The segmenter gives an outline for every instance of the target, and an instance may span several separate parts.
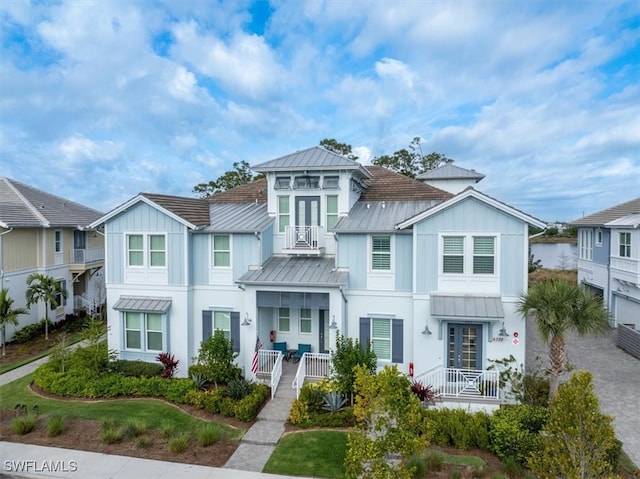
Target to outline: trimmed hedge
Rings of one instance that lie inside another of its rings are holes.
[[[112,372],[120,374],[124,376],[139,377],[160,377],[163,369],[162,365],[155,363],[151,363],[139,360],[115,360],[108,363],[108,369]]]
[[[259,384],[252,384],[251,388],[251,392],[240,401],[236,401],[227,395],[227,391],[225,387],[219,387],[213,390],[205,391],[200,391],[194,390],[187,393],[185,397],[185,402],[199,409],[203,409],[212,414],[220,414],[227,417],[235,417],[240,420],[246,422],[254,421],[261,407],[268,398],[269,394],[269,390],[265,385]]]
[[[441,409],[424,409],[424,415],[434,423],[434,433],[433,442],[440,447],[445,447],[452,446],[462,450],[473,448],[488,449],[489,445],[489,439],[490,417],[487,413],[481,411],[473,413],[460,409],[452,409],[445,408]]]
[[[537,452],[541,446],[539,433],[547,422],[550,413],[549,409],[540,406],[515,405],[500,408],[491,417],[491,426],[489,434],[490,440],[490,446],[489,450],[503,460],[510,458],[516,460],[520,465],[525,465],[529,457]]]

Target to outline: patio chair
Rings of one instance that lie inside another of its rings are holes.
[[[288,359],[288,354],[287,343],[285,342],[274,342],[273,345],[273,349],[274,351],[278,351],[282,354],[284,359]]]
[[[311,345],[309,344],[300,344],[299,342],[297,352],[292,356],[293,358],[293,362],[295,363],[299,362],[305,352],[311,352]]]

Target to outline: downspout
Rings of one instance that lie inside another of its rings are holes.
[[[6,232],[0,233],[0,290],[5,288],[4,287],[4,261],[2,244],[3,244],[2,240],[2,236],[9,233],[14,230],[11,226]]]

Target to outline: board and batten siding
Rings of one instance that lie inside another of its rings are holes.
[[[273,255],[274,249],[274,221],[261,233],[261,263],[259,264],[263,264]]]
[[[610,260],[611,230],[606,228],[602,228],[602,244],[600,245],[596,244],[596,233],[597,229],[594,229],[593,248],[593,262],[597,264],[608,265]],[[579,249],[577,249],[577,253],[579,256]]]
[[[260,266],[260,246],[260,242],[255,234],[234,234],[232,240],[232,254],[233,280],[235,281],[248,271],[250,266]]]
[[[106,228],[107,244],[107,256],[109,260],[107,264],[108,282],[122,283],[124,279],[124,270],[126,266],[125,234],[130,232],[135,233],[162,233],[166,235],[166,258],[168,273],[168,285],[186,285],[184,262],[185,254],[185,236],[188,230],[184,225],[154,208],[144,203],[139,203],[128,210],[108,221]]]
[[[406,234],[397,234],[395,237],[395,250],[393,253],[394,257],[392,259],[395,263],[395,291],[412,291],[413,281],[413,239],[412,235]]]
[[[523,289],[527,254],[524,239],[527,229],[525,223],[473,198],[468,198],[414,225],[414,233],[416,237],[416,256],[415,260],[416,276],[416,293],[427,293],[438,290],[439,234],[444,233],[497,233],[501,236],[499,242],[501,294],[518,296]]]
[[[349,289],[360,290],[366,289],[367,281],[368,250],[367,235],[363,234],[339,234],[337,245],[338,249],[338,266],[349,269],[348,285]]]

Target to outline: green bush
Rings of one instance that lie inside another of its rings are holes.
[[[218,440],[219,436],[219,429],[212,424],[206,423],[199,427],[196,434],[197,438],[198,445],[202,447],[207,447],[213,444]]]
[[[48,418],[46,426],[47,430],[47,435],[50,437],[54,437],[60,435],[64,430],[66,426],[65,422],[63,417],[55,415]]]
[[[116,422],[112,421],[104,421],[101,423],[100,434],[101,441],[107,444],[113,444],[122,442],[125,434],[124,428]]]
[[[235,405],[234,413],[237,419],[241,421],[248,422],[253,421],[256,417],[261,407],[269,396],[269,390],[265,385],[259,384],[255,384],[252,392],[241,400]]]
[[[301,389],[298,399],[301,402],[306,404],[309,411],[312,412],[323,412],[324,400],[327,391],[318,383],[305,383]]]
[[[220,414],[226,417],[235,417],[235,402],[232,398],[228,397],[223,397],[220,401]]]
[[[307,422],[300,427],[350,427],[356,425],[356,420],[351,407],[349,407],[337,412],[333,412],[311,413]]]
[[[235,379],[241,377],[241,369],[235,365],[235,360],[238,354],[233,352],[233,346],[230,340],[226,339],[222,330],[216,330],[214,334],[201,343],[198,355],[196,359],[196,364],[203,366],[200,371],[207,380],[217,385],[220,383],[226,384]],[[189,376],[194,370],[193,368],[189,368]]]
[[[139,360],[132,361],[128,360],[115,360],[108,363],[108,371],[119,374],[123,376],[136,377],[143,377],[147,378],[159,376],[159,377],[162,371],[162,366],[156,363],[151,363]]]
[[[523,381],[524,394],[523,403],[533,406],[538,406],[547,407],[549,402],[548,400],[549,396],[549,378],[537,374],[528,374],[524,376]]]
[[[137,437],[145,433],[149,428],[148,423],[142,419],[138,418],[133,418],[125,421],[125,435],[128,437]]]
[[[540,449],[541,445],[539,433],[546,423],[549,417],[549,410],[545,407],[522,405],[516,405],[499,408],[491,417],[491,428],[489,433],[490,443],[489,449],[503,461],[510,457],[520,464],[525,465],[529,457]]]
[[[11,424],[11,428],[13,432],[17,434],[24,435],[31,432],[35,429],[36,421],[36,416],[32,414],[28,414],[14,418]]]
[[[251,393],[253,387],[252,383],[244,378],[240,377],[241,378],[234,378],[228,382],[226,392],[227,396],[237,401],[240,401]]]
[[[474,413],[468,412],[462,409],[451,409],[445,408],[441,409],[423,409],[425,416],[434,422],[434,433],[433,442],[440,447],[447,447],[452,446],[462,450],[473,448],[487,449],[489,442],[490,417],[485,413],[480,411]]]
[[[189,444],[189,436],[185,433],[179,433],[169,439],[167,443],[167,446],[170,451],[174,453],[183,453],[188,448]]]
[[[24,344],[34,339],[45,331],[45,325],[46,319],[43,319],[38,322],[27,325],[15,331],[13,337],[12,341],[13,341],[19,344]],[[53,322],[49,320],[49,328],[52,329],[53,327]]]

